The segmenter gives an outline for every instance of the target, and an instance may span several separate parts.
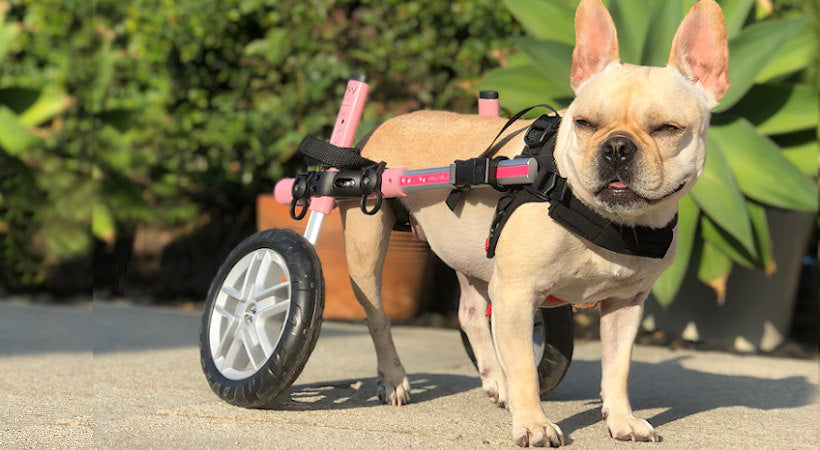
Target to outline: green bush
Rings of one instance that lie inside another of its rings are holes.
[[[44,140],[33,144],[22,162],[26,175],[4,183],[26,184],[26,189],[15,189],[9,204],[25,205],[27,227],[0,227],[0,234],[18,243],[3,249],[4,260],[13,261],[33,252],[32,269],[39,274],[23,284],[37,287],[64,262],[90,258],[94,246],[97,283],[107,283],[118,264],[110,264],[112,251],[127,259],[131,236],[141,225],[235,227],[237,222],[253,223],[253,216],[239,212],[252,208],[255,195],[272,187],[273,180],[294,172],[301,162],[292,156],[304,135],[329,136],[347,77],[356,71],[369,74],[372,90],[360,131],[364,132],[390,116],[423,107],[473,112],[477,79],[509,47],[519,28],[502,5],[492,0],[452,1],[206,0],[181,2],[170,0],[97,0],[12,0],[10,15],[24,27],[12,46],[13,61],[0,67],[1,85],[39,88],[52,82],[71,94],[74,104],[58,120],[62,127]],[[221,234],[206,241],[190,258],[227,251],[231,246],[218,240],[243,237]]]
[[[13,288],[23,289],[50,283],[54,276],[53,267],[85,258],[86,264],[76,263],[72,266],[86,278],[91,277],[86,253],[91,244],[89,199],[92,192],[89,167],[90,148],[87,144],[88,133],[83,132],[80,119],[62,114],[67,108],[76,109],[78,105],[64,93],[70,89],[70,81],[60,75],[77,68],[67,54],[55,54],[48,49],[55,40],[53,27],[59,27],[65,17],[58,13],[42,23],[14,20],[21,5],[0,1],[0,284]]]

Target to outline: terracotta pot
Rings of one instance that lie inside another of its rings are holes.
[[[426,305],[431,293],[433,266],[433,256],[426,243],[418,240],[410,233],[392,231],[382,277],[383,305],[385,312],[391,319],[398,320],[411,318],[418,314]],[[344,249],[343,232],[339,210],[335,209],[323,222],[316,249],[321,262],[325,281],[325,298],[324,319],[351,320],[365,318],[365,312],[356,299],[350,285]],[[262,194],[257,197],[257,229],[286,228],[302,233],[307,223],[307,218],[300,221],[290,219],[288,206],[279,204],[272,195]]]

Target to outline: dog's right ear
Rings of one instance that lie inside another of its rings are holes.
[[[600,71],[610,63],[620,61],[616,29],[612,19],[610,15],[600,0],[582,0],[576,11],[575,22],[576,41],[573,53],[570,81],[571,87],[576,94],[580,86],[589,78]]]

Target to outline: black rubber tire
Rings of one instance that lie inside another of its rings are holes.
[[[554,390],[562,380],[571,363],[574,346],[573,325],[573,313],[570,305],[540,309],[535,314],[540,314],[544,324],[542,338],[544,342],[544,352],[541,360],[537,362],[537,369],[539,380],[540,395],[544,397]],[[476,360],[468,338],[465,333],[461,331],[462,340],[468,356],[477,368]],[[540,337],[533,336],[534,341]]]
[[[210,387],[223,400],[234,405],[250,408],[262,408],[271,406],[276,400],[295,380],[301,372],[318,339],[321,326],[324,303],[324,281],[320,262],[313,246],[303,237],[294,231],[286,229],[271,229],[254,233],[235,247],[221,266],[211,284],[205,306],[200,334],[200,357],[203,370]],[[279,254],[285,261],[291,280],[291,302],[283,332],[271,355],[255,374],[243,379],[233,380],[224,377],[214,364],[208,336],[211,314],[216,297],[232,267],[247,254],[261,248],[268,248]]]

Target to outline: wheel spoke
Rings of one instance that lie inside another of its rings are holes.
[[[221,291],[226,294],[230,297],[239,300],[241,299],[241,292],[237,291],[234,287],[226,285],[221,286]]]
[[[255,280],[253,292],[249,295],[256,299],[257,295],[256,292],[264,289],[267,283],[268,276],[271,269],[271,265],[272,259],[269,252],[266,251],[262,256],[258,266],[257,271],[255,275]]]
[[[259,270],[260,258],[258,253],[253,253],[243,281],[240,295],[242,301],[247,300],[252,295],[253,289],[253,283],[254,283]]]
[[[254,295],[254,299],[258,301],[269,297],[273,296],[277,297],[281,299],[287,299],[289,296],[289,292],[290,282],[286,281],[269,287],[256,291]]]
[[[215,312],[216,312],[230,320],[234,320],[238,318],[232,313],[226,310],[223,306],[219,305],[215,305],[214,308]]]
[[[242,343],[249,360],[255,371],[259,369],[265,361],[265,356],[259,354],[260,352],[256,350],[259,345],[259,338],[253,328],[246,327],[241,330],[240,339]]]
[[[236,336],[236,332],[240,321],[236,318],[232,318],[234,319],[229,319],[228,325],[220,337],[218,346],[216,350],[216,355],[222,355],[226,354],[229,350],[230,346],[235,340]]]
[[[229,346],[224,354],[223,373],[228,369],[240,370],[241,368],[237,369],[236,366],[238,358],[244,353],[244,344],[241,338],[231,340]]]
[[[258,319],[256,320],[265,321],[276,316],[287,313],[291,302],[287,300],[279,301],[274,297],[257,303],[257,313]]]

